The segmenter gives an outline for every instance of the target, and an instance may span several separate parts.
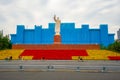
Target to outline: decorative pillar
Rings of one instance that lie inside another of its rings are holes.
[[[59,35],[55,35],[54,38],[54,44],[61,44],[61,36]]]

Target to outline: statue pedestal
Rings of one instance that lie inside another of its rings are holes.
[[[55,35],[54,38],[54,44],[61,44],[61,36],[59,35]]]

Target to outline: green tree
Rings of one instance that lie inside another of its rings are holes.
[[[4,36],[0,33],[0,50],[6,49],[10,49],[12,46],[11,41],[10,43],[9,36],[8,35]]]
[[[118,52],[120,52],[120,42],[119,41],[115,41],[114,43],[109,45],[107,49],[110,50]]]
[[[107,47],[106,47],[101,44],[100,47],[100,49],[105,50],[103,49],[107,49]]]

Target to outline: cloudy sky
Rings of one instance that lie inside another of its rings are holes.
[[[16,25],[21,24],[25,25],[27,29],[28,28],[35,28],[32,26],[37,25],[41,25],[45,28],[49,27],[47,26],[49,22],[54,22],[53,18],[54,14],[55,14],[60,17],[61,21],[64,22],[75,22],[77,28],[81,26],[81,24],[89,24],[90,26],[90,28],[98,28],[100,24],[108,24],[109,26],[109,33],[115,33],[116,35],[116,31],[120,28],[120,0],[0,0],[0,30],[4,29],[3,30],[5,35],[6,34],[16,33]],[[115,38],[117,38],[116,36],[115,34]]]

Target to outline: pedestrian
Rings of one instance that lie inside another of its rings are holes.
[[[10,55],[9,60],[12,60],[12,56],[11,57]]]
[[[81,58],[79,55],[78,60],[78,61],[82,61],[83,62],[82,56]]]

